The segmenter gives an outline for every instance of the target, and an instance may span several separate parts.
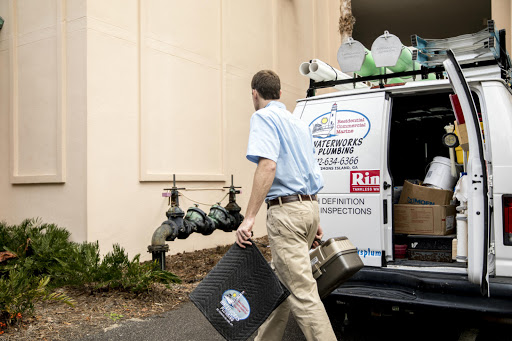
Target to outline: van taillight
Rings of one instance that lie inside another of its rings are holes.
[[[512,245],[512,196],[503,196],[503,210],[504,244],[506,245]]]

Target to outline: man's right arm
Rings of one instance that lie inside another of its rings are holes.
[[[276,168],[276,163],[272,160],[264,158],[260,158],[254,176],[252,189],[245,217],[242,223],[237,230],[236,235],[236,242],[240,247],[245,248],[244,244],[251,245],[251,242],[247,240],[251,237],[251,233],[255,220],[256,216],[268,193],[274,180]]]

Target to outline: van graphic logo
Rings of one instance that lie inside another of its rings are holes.
[[[356,171],[350,171],[350,192],[353,193],[372,192],[370,193],[380,192],[380,170],[360,170]]]
[[[337,102],[331,106],[331,111],[323,114],[317,117],[309,124],[313,137],[318,138],[327,138],[339,135],[343,135],[347,137],[351,136],[366,137],[370,131],[371,127],[371,123],[367,116],[359,112],[352,110],[338,110]]]

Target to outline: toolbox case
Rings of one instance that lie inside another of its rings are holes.
[[[317,282],[318,290],[321,298],[324,298],[340,285],[361,269],[364,265],[358,254],[356,247],[349,241],[347,237],[339,237],[337,238],[331,238],[315,249],[310,252],[310,258],[313,275]]]

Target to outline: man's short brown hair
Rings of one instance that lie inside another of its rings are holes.
[[[257,90],[261,97],[266,100],[280,99],[280,91],[281,89],[279,76],[274,72],[270,70],[261,70],[254,75],[252,79],[251,85],[252,89]]]

